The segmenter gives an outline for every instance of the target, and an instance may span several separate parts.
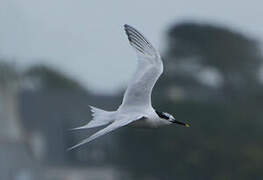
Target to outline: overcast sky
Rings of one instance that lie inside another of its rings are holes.
[[[71,76],[76,79],[84,85],[90,90],[97,92],[113,92],[117,89],[126,87],[128,81],[135,69],[136,62],[136,58],[135,54],[129,45],[122,27],[125,23],[132,25],[141,31],[156,47],[162,51],[165,32],[170,25],[187,20],[191,20],[200,22],[217,24],[231,28],[239,32],[245,33],[250,36],[259,40],[263,40],[263,13],[262,9],[263,5],[262,1],[246,1],[222,0],[218,1],[204,0],[186,0],[182,1],[176,0],[167,1],[163,0],[148,1],[136,0],[129,1],[121,0],[47,0],[43,1],[31,0],[0,0],[0,56],[10,58],[20,66],[26,67],[33,64],[43,63],[48,64]]]

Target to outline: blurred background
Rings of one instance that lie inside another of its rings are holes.
[[[52,0],[40,1],[0,0],[0,149],[0,180],[116,180],[120,179],[161,180],[177,179],[202,180],[263,179],[263,155],[263,61],[262,46],[263,38],[262,1],[245,2],[224,0],[218,1],[143,1],[135,0],[128,2],[119,0],[113,1],[92,1]],[[115,110],[121,103],[126,86],[136,67],[136,55],[129,45],[122,26],[126,23],[138,28],[160,51],[164,62],[164,72],[153,91],[153,108],[175,114],[177,119],[190,123],[191,129],[177,126],[166,127],[154,130],[145,130],[126,127],[98,139],[75,150],[67,152],[66,149],[99,129],[73,132],[67,130],[87,123],[91,118],[89,105],[109,110]]]

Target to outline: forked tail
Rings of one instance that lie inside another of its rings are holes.
[[[92,120],[88,123],[86,125],[71,129],[74,130],[78,130],[82,129],[93,128],[101,126],[106,125],[114,121],[114,117],[115,111],[107,111],[91,106],[90,106],[92,114]]]

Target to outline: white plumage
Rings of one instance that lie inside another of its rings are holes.
[[[89,142],[101,136],[121,127],[128,125],[135,126],[152,127],[159,127],[163,125],[168,125],[174,123],[180,124],[189,127],[189,125],[175,120],[173,116],[167,113],[159,112],[153,109],[151,102],[151,95],[153,87],[163,71],[163,64],[160,55],[146,38],[138,31],[134,28],[128,25],[124,25],[124,28],[129,40],[129,42],[136,52],[138,57],[137,69],[129,84],[124,96],[122,103],[119,108],[115,111],[105,111],[91,106],[91,110],[93,114],[93,119],[87,124],[83,126],[72,129],[75,130],[84,129],[97,127],[99,126],[108,125],[107,127],[101,130],[74,146],[68,149],[69,150],[73,149],[79,146]]]

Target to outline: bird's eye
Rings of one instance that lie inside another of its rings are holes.
[[[170,119],[170,115],[167,113],[163,113],[164,119],[168,119],[166,120]]]

